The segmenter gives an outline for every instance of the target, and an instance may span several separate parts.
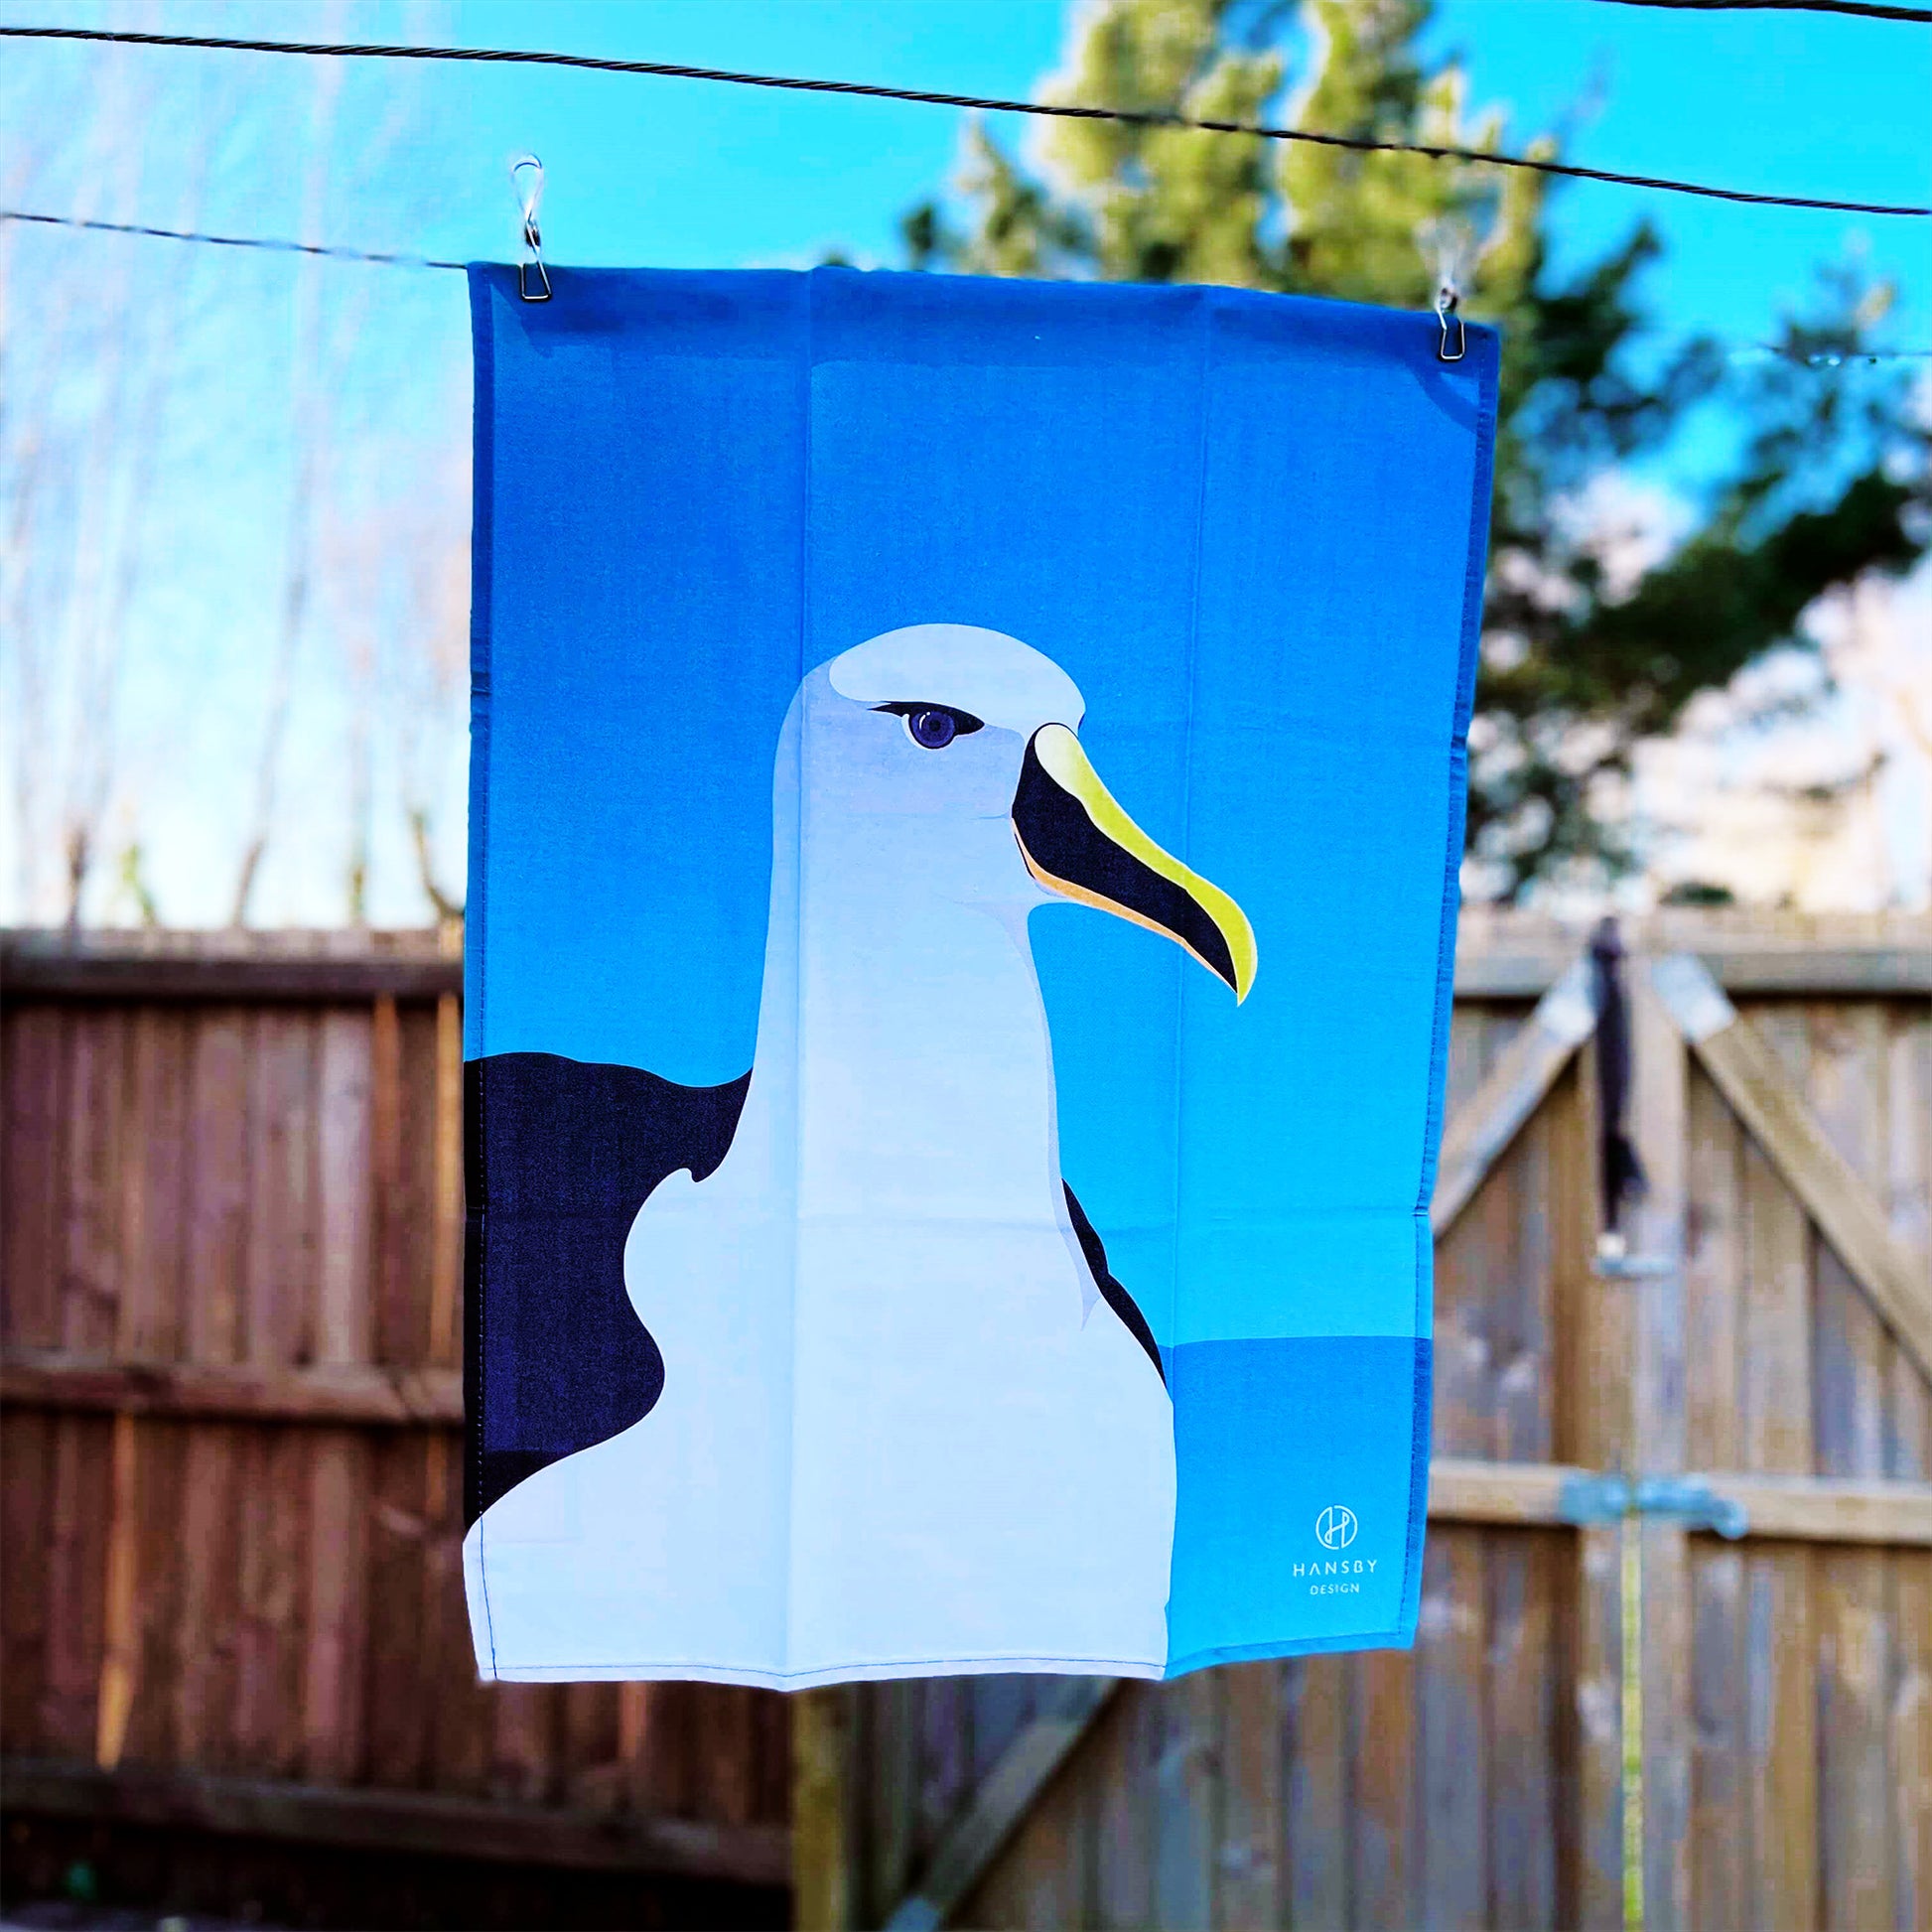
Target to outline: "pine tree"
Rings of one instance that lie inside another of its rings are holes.
[[[1642,738],[1668,732],[1691,699],[1788,638],[1810,602],[1866,571],[1904,571],[1924,548],[1928,440],[1899,373],[1856,360],[1890,294],[1848,268],[1824,276],[1815,317],[1785,322],[1777,353],[1735,364],[1704,338],[1654,355],[1638,284],[1662,245],[1647,223],[1583,272],[1559,275],[1548,258],[1549,176],[1415,155],[1383,155],[1179,128],[1079,120],[1048,123],[1037,173],[976,125],[959,184],[970,224],[956,228],[936,200],[915,207],[901,224],[912,265],[1007,275],[1213,283],[1427,308],[1447,272],[1464,291],[1464,313],[1501,326],[1504,345],[1483,661],[1471,734],[1470,885],[1482,893],[1518,898],[1542,880],[1610,877],[1636,862],[1629,825],[1602,805]],[[1431,0],[1307,0],[1307,71],[1292,69],[1294,10],[1265,0],[1106,0],[1081,16],[1052,99],[1219,119],[1293,118],[1308,129],[1493,151],[1506,145],[1502,116],[1470,113],[1467,75],[1455,59],[1427,64],[1419,50]],[[1607,568],[1601,538],[1570,513],[1593,479],[1663,446],[1704,401],[1723,402],[1745,426],[1731,470],[1696,506],[1696,527],[1633,584]],[[1554,157],[1559,144],[1545,136],[1529,152]]]

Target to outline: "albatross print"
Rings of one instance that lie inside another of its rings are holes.
[[[1173,1420],[1160,1348],[1060,1171],[1052,1053],[1027,926],[1033,908],[1065,898],[1171,937],[1244,1001],[1257,973],[1256,938],[1235,900],[1153,842],[1110,794],[1081,748],[1082,695],[1052,659],[1015,637],[963,624],[925,623],[871,638],[806,675],[782,724],[773,774],[771,887],[755,1060],[748,1083],[678,1103],[691,1140],[666,1152],[622,1243],[622,1287],[662,1365],[654,1401],[621,1433],[534,1469],[488,1503],[464,1543],[478,1655],[497,1678],[715,1678],[790,1687],[856,1677],[1053,1668],[1153,1677],[1164,1673],[1176,1486]],[[743,1102],[721,1159],[717,1120]]]
[[[470,268],[476,385],[469,845],[464,966],[466,1577],[479,1664],[485,1678],[693,1678],[779,1686],[982,1670],[1172,1677],[1216,1663],[1412,1644],[1420,1606],[1429,1464],[1434,1182],[1449,1049],[1468,719],[1477,656],[1499,342],[1478,323],[1450,364],[1435,317],[1240,290],[848,271],[551,270],[555,301],[523,303],[513,267]]]

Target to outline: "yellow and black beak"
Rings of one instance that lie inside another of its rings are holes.
[[[1234,899],[1161,848],[1138,827],[1105,788],[1074,733],[1060,724],[1041,726],[1028,745],[1011,815],[1024,859],[1034,878],[1048,892],[1116,914],[1173,938],[1245,1001],[1256,974],[1257,952],[1252,926]]]

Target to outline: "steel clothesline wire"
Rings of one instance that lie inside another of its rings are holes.
[[[343,43],[313,43],[231,37],[174,35],[118,30],[0,25],[0,38],[302,56],[525,65],[687,79],[767,89],[832,94],[1051,118],[1117,122],[1128,125],[1222,133],[1309,144],[1362,153],[1403,153],[1741,204],[1887,216],[1932,216],[1932,206],[1880,204],[1770,194],[1589,167],[1531,156],[1494,153],[1457,146],[1387,140],[1148,110],[1040,102],[923,89],[540,51]]]
[[[1932,7],[1880,3],[1876,0],[1611,0],[1611,3],[1690,11],[1764,11],[1829,13],[1918,24],[1932,24]]]
[[[463,271],[467,263],[398,252],[370,251],[336,245],[306,243],[284,238],[228,235],[38,212],[0,207],[0,220],[174,240],[233,248],[248,248],[387,266],[395,266]]]
[[[463,271],[467,263],[398,252],[360,250],[346,246],[304,243],[284,238],[225,235],[0,207],[0,220],[126,235],[162,238],[233,248],[250,248],[376,265]],[[1816,367],[1902,360],[1932,360],[1932,349],[1890,349],[1800,352],[1775,344],[1757,344],[1729,351],[1732,360],[1759,355],[1785,359]]]

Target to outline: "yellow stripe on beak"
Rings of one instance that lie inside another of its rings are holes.
[[[1037,730],[1028,748],[1012,814],[1022,854],[1035,879],[1050,892],[1122,916],[1174,939],[1233,988],[1239,1004],[1252,987],[1257,967],[1257,948],[1251,924],[1235,899],[1163,849],[1136,824],[1106,789],[1075,735],[1063,725],[1051,724]]]

